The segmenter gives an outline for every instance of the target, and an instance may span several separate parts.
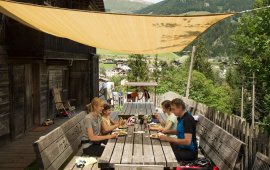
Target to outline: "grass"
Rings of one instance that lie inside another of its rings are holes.
[[[108,64],[100,63],[99,66],[101,68],[105,68],[106,70],[108,69],[112,69],[117,65],[113,64]]]
[[[103,49],[101,49],[97,48],[97,54],[101,55],[102,56],[103,55],[114,56],[118,55],[116,56],[123,56],[128,57],[128,54],[116,52],[111,51]]]
[[[114,57],[114,56],[117,57],[128,58],[129,54],[115,52],[103,49],[97,49],[97,54],[98,54],[102,57],[100,58],[105,58],[109,56]],[[173,53],[165,53],[161,54],[158,54],[158,59],[161,60],[170,61],[175,59],[179,59],[179,56],[177,54]]]
[[[170,61],[175,59],[179,59],[180,58],[177,54],[173,53],[164,53],[162,54],[158,54],[158,58],[159,60]]]
[[[97,55],[98,53],[101,57],[102,58],[108,58],[106,57],[113,58],[119,58],[128,59],[129,54],[122,53],[116,52],[111,51],[103,49],[97,49]],[[163,54],[158,54],[158,60],[169,61],[175,60],[179,60],[180,58],[180,61],[184,59],[184,57],[181,57],[174,53],[161,53]],[[113,69],[115,66],[115,64],[108,64],[100,63],[99,67],[107,70],[109,69]],[[154,56],[153,54],[152,56]]]

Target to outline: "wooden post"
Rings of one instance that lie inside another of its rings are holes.
[[[156,106],[156,85],[155,87],[155,94],[154,103],[155,108]]]
[[[126,102],[128,102],[128,85],[126,89],[127,90],[126,95]]]
[[[241,118],[243,118],[244,106],[243,107],[244,103],[244,87],[242,84],[241,98]]]
[[[189,93],[191,81],[192,75],[193,62],[196,49],[196,46],[193,46],[192,52],[190,65],[189,72],[188,80],[187,84],[186,93],[185,97],[188,98],[189,98]]]
[[[253,72],[253,76],[252,80],[253,78],[252,87],[252,127],[254,130],[254,125],[255,121],[254,118],[255,120],[255,72]]]

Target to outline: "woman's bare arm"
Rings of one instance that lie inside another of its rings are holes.
[[[115,125],[110,126],[104,121],[102,121],[102,132],[106,134],[106,133],[110,133],[110,132],[115,129],[120,125],[118,123],[114,124]]]
[[[93,129],[91,128],[87,128],[87,132],[89,140],[92,141],[100,141],[109,139],[114,138],[118,137],[117,136],[117,134],[108,135],[102,136],[96,135],[93,133]]]
[[[167,125],[166,125],[164,129],[166,130],[170,130],[173,125],[173,122],[171,121],[169,121]]]

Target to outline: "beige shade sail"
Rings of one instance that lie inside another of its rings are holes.
[[[140,15],[118,14],[107,13],[75,10],[56,8],[44,6],[39,6],[31,4],[18,3],[5,1],[0,0],[0,12],[23,24],[40,31],[56,36],[69,39],[86,45],[118,52],[137,54],[154,54],[180,51],[193,41],[194,39],[211,26],[219,21],[234,14],[219,14],[195,16],[160,16]]]

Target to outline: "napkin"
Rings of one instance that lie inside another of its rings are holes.
[[[97,163],[97,159],[96,159],[93,157],[80,157],[76,158],[76,164],[81,164],[79,163],[85,162],[84,166],[85,164],[85,166],[88,165]]]
[[[143,131],[137,131],[133,133],[143,134],[146,132]]]

